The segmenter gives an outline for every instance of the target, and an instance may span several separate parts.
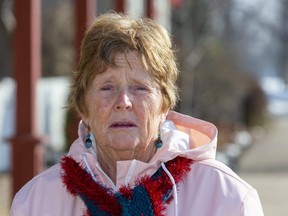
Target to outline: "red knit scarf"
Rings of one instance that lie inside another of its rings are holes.
[[[65,156],[61,161],[61,166],[63,171],[62,180],[68,191],[74,196],[80,196],[87,208],[83,215],[90,216],[98,215],[103,216],[150,216],[163,216],[168,204],[172,201],[173,197],[172,183],[167,175],[161,166],[153,176],[149,177],[147,175],[137,180],[135,185],[132,189],[130,186],[122,186],[118,192],[114,192],[100,183],[94,181],[90,175],[82,168],[80,164],[70,157]],[[176,184],[184,180],[190,170],[190,166],[193,162],[192,160],[182,157],[178,157],[164,164],[174,178]]]

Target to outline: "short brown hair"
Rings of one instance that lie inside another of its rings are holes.
[[[162,110],[173,109],[177,103],[178,97],[178,93],[176,85],[178,74],[178,70],[170,37],[166,29],[152,20],[147,18],[143,18],[137,20],[125,15],[113,12],[109,12],[97,17],[86,33],[82,43],[79,63],[72,79],[72,88],[70,106],[76,110],[79,114],[87,115],[87,110],[85,104],[85,94],[91,82],[98,74],[102,73],[108,68],[115,65],[115,55],[118,53],[127,53],[131,51],[136,51],[140,53],[144,65],[150,72],[152,77],[159,86],[163,97],[163,103]]]

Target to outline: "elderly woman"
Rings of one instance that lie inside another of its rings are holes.
[[[256,191],[227,167],[214,159],[216,149],[217,131],[213,124],[172,111],[178,99],[176,83],[178,72],[169,35],[165,29],[150,19],[142,19],[136,20],[117,13],[108,13],[98,17],[87,32],[82,44],[80,61],[73,80],[71,105],[82,118],[78,130],[79,138],[73,143],[67,156],[63,157],[61,162],[35,177],[16,194],[11,209],[11,215],[24,216],[51,215],[56,216],[103,215],[144,216],[161,215],[176,216],[193,215],[200,216],[263,215],[261,205]]]

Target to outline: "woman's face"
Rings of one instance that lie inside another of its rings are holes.
[[[157,137],[159,130],[160,123],[164,120],[165,114],[161,113],[162,103],[162,95],[158,87],[153,80],[149,72],[143,67],[141,58],[137,52],[131,52],[128,54],[117,54],[115,60],[117,67],[109,68],[103,73],[96,76],[88,90],[85,99],[85,103],[89,114],[83,118],[84,122],[89,126],[91,131],[94,135],[98,146],[106,151],[112,151],[116,152],[125,151],[135,151],[136,148],[141,151],[145,151],[149,144],[153,142]]]

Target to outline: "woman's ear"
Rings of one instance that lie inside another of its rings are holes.
[[[89,125],[88,122],[86,122],[83,118],[82,121],[86,128],[87,126],[87,129]]]
[[[161,122],[163,123],[166,119],[169,112],[169,108],[167,111],[161,114]]]
[[[83,124],[84,122],[85,127],[87,127],[88,129],[89,125],[89,121],[87,117],[83,114],[80,115],[80,116],[82,120]]]

